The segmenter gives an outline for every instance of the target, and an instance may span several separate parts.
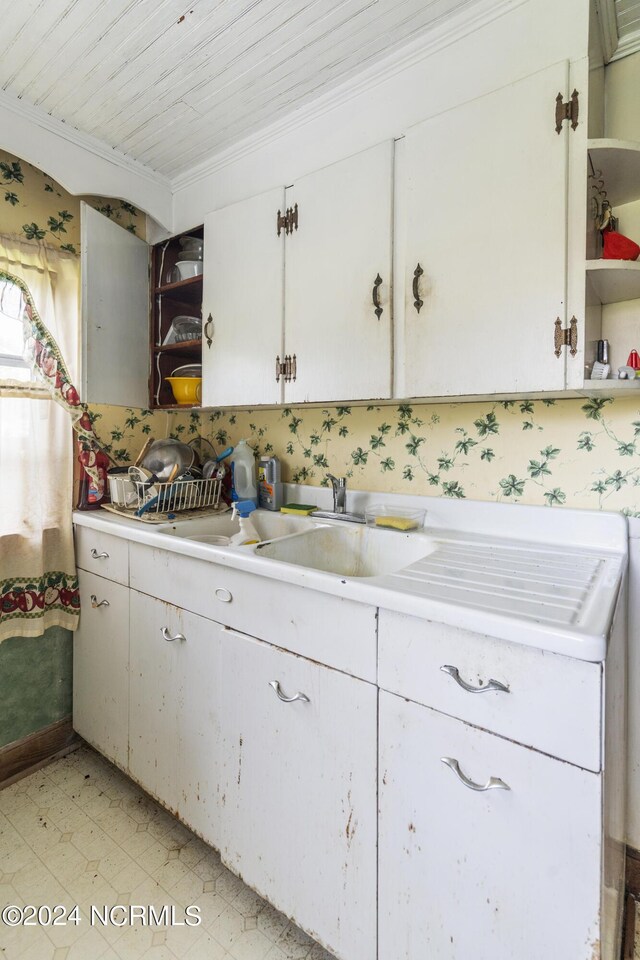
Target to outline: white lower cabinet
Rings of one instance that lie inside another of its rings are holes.
[[[73,728],[88,742],[120,767],[127,768],[128,754],[129,639],[129,588],[83,570],[78,570],[82,615],[74,639],[73,682]]]
[[[370,960],[376,950],[377,687],[282,650],[132,589],[130,621],[131,674],[129,722],[129,774],[213,846],[219,847],[223,860],[238,875],[343,960]]]
[[[590,960],[601,957],[599,924],[601,868],[602,776],[546,756],[386,692],[381,692],[379,727],[380,748],[379,893],[379,960],[539,960],[543,957],[565,960]]]
[[[131,595],[131,655],[129,771],[136,780],[208,842],[217,847],[220,842],[217,789],[219,758],[219,731],[217,690],[221,672],[221,648],[218,624],[132,590]]]
[[[221,855],[230,868],[342,960],[369,960],[376,955],[376,785],[377,755],[376,732],[377,694],[375,686],[225,629],[222,633],[224,673],[217,690],[222,754],[220,793],[222,827]]]

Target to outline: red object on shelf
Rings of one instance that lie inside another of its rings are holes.
[[[635,349],[631,351],[627,360],[627,366],[631,367],[635,370],[640,369],[640,357],[637,351]]]
[[[640,246],[629,238],[615,231],[605,231],[603,234],[603,242],[604,246],[603,255],[603,259],[614,259],[632,261],[637,260],[640,255]]]

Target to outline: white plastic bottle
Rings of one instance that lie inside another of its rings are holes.
[[[231,460],[232,482],[232,501],[251,500],[257,507],[258,503],[258,494],[256,476],[255,457],[246,440],[241,440],[235,447]]]
[[[260,539],[259,535],[251,519],[250,515],[256,508],[253,502],[249,500],[234,502],[232,510],[232,519],[239,518],[240,531],[231,537],[229,543],[231,546],[238,545],[244,545],[258,543]]]

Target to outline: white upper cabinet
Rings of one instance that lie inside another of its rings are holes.
[[[555,100],[560,91],[566,100],[570,92],[568,64],[563,61],[515,83],[426,120],[406,134],[406,172],[398,191],[406,229],[401,253],[405,268],[404,344],[396,395],[412,397],[465,395],[561,390],[565,387],[565,349],[559,358],[554,355],[554,325],[557,317],[566,327],[567,186],[568,138],[575,135],[566,121],[558,135],[555,128]]]
[[[387,398],[391,396],[392,346],[391,287],[393,141],[389,141],[301,178],[293,187],[276,189],[209,214],[205,222],[203,326],[203,407]]]
[[[203,311],[203,406],[274,404],[281,401],[282,379],[276,381],[276,358],[282,354],[284,230],[277,231],[278,210],[284,211],[284,188],[279,188],[211,213],[205,220]]]
[[[286,207],[297,213],[297,224],[286,237],[285,312],[285,353],[296,358],[296,378],[285,383],[285,400],[289,403],[385,398],[391,397],[392,342],[391,296],[393,141],[388,141],[299,179],[287,192]]]
[[[149,350],[149,245],[82,202],[81,207],[82,339],[82,400],[86,403],[99,403],[146,408],[148,404]]]

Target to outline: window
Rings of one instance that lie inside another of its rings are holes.
[[[22,304],[22,296],[20,288],[13,283],[7,283],[0,285],[0,380],[17,380],[27,382],[31,379],[28,366],[23,357]]]

